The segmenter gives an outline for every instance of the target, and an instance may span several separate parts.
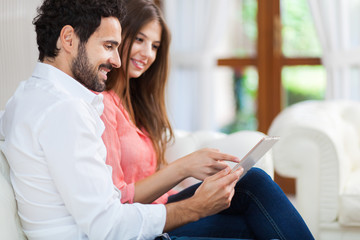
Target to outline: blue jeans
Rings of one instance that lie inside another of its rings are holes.
[[[272,239],[291,240],[307,240],[314,239],[311,233],[300,215],[277,184],[262,170],[258,168],[253,168],[235,185],[235,194],[229,208],[217,214],[203,218],[195,222],[190,223],[176,229],[168,233],[172,239],[180,240],[201,239],[264,239],[268,240]],[[175,202],[192,196],[199,185],[199,183],[182,191],[175,195],[169,197],[168,202]]]

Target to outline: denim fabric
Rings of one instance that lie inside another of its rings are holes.
[[[225,238],[216,238],[200,237],[173,237],[169,238],[159,237],[154,240],[169,240],[167,239],[174,240],[221,240]],[[238,239],[230,238],[226,238],[226,240],[240,240]],[[251,239],[240,239],[243,240],[253,240]],[[275,238],[274,240],[276,240]]]
[[[231,206],[218,214],[213,215],[185,225],[169,232],[171,239],[182,240],[188,240],[192,239],[196,240],[227,239],[261,239],[268,240],[272,239],[291,240],[307,240],[314,239],[308,228],[299,214],[278,185],[263,171],[257,168],[253,168],[235,185],[235,194],[232,200]],[[175,195],[170,197],[168,202],[174,202],[184,199],[193,195],[199,184],[197,184]]]

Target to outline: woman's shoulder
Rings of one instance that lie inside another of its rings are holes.
[[[114,91],[110,90],[111,91],[105,91],[101,94],[103,94],[103,98],[104,110],[102,116],[101,116],[104,122],[111,122],[111,123],[116,125],[117,120],[118,121],[123,121],[123,119],[128,119],[128,115],[126,111],[122,105],[121,102],[120,98]]]
[[[118,95],[112,90],[108,90],[110,91],[106,91],[102,92],[104,105],[108,104],[113,105],[114,105],[118,106],[120,103],[120,99]]]
[[[106,124],[109,122],[113,123],[114,125],[116,122],[116,115],[118,114],[119,110],[119,97],[112,91],[106,91],[102,92],[103,97],[103,101],[104,107],[103,113],[101,117],[104,123]]]

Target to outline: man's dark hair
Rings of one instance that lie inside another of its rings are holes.
[[[56,45],[61,29],[66,25],[70,25],[74,28],[75,32],[80,39],[80,43],[86,43],[90,37],[100,25],[102,17],[116,17],[121,21],[125,14],[125,11],[122,0],[44,0],[43,4],[37,9],[38,15],[34,18],[33,22],[37,36],[37,41],[39,53],[39,60],[43,61],[45,57],[53,58],[57,56],[59,50]]]

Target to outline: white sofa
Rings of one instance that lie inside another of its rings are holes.
[[[0,212],[0,239],[9,240],[26,239],[26,238],[21,228],[19,217],[17,213],[17,207],[12,187],[10,183],[9,174],[9,166],[2,152],[0,150]],[[0,149],[4,141],[0,140]]]
[[[269,135],[277,135],[281,137],[280,141],[274,146],[272,151],[275,169],[280,175],[296,179],[296,206],[317,240],[350,240],[360,239],[360,102],[339,101],[306,101],[290,106],[280,113],[273,121],[269,130]]]
[[[242,157],[247,151],[251,149],[254,144],[263,137],[264,134],[254,131],[244,131],[229,135],[216,132],[194,132],[192,133],[180,131],[176,131],[176,141],[169,148],[165,155],[171,161],[203,147],[212,147],[220,149],[222,151]],[[0,151],[0,209],[0,239],[9,240],[26,239],[22,230],[17,211],[16,202],[14,196],[13,190],[10,183],[9,176],[9,167],[4,155]],[[273,166],[270,152],[265,155],[258,165],[273,176]],[[184,182],[183,182],[181,187],[185,187],[197,181],[190,179]],[[0,149],[4,141],[0,139]]]

